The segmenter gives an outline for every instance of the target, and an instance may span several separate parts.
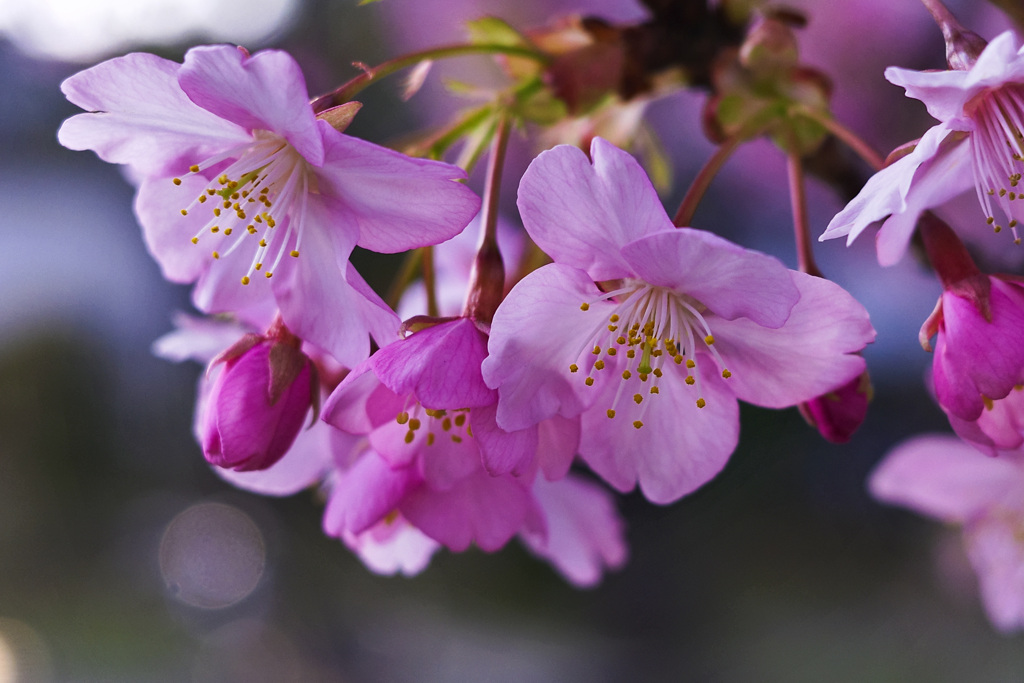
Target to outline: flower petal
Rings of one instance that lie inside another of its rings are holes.
[[[697,489],[720,472],[738,443],[739,427],[738,403],[724,380],[711,370],[712,363],[698,363],[701,372],[700,393],[669,372],[660,383],[658,395],[648,397],[641,406],[628,399],[617,404],[615,417],[609,420],[604,409],[612,405],[618,382],[608,382],[595,407],[582,414],[580,455],[587,464],[614,488],[625,493],[638,484],[649,501],[660,504],[668,504]],[[634,376],[624,395],[632,395],[635,389],[646,392],[648,386]],[[706,400],[705,408],[698,408],[695,401],[699,396]],[[638,429],[632,423],[640,419],[644,426]]]
[[[460,233],[476,214],[480,206],[480,198],[463,183],[457,181],[466,178],[464,170],[449,164],[411,157],[335,131],[324,123],[325,163],[318,171],[320,191],[335,198],[348,209],[345,227],[357,236],[359,246],[377,252],[392,253],[443,242]]]
[[[61,145],[76,150],[93,149],[104,161],[129,165],[146,175],[182,173],[188,165],[217,152],[248,140],[250,136],[244,129],[195,105],[178,86],[177,77],[181,65],[150,54],[134,53],[104,62],[68,78],[60,88],[71,102],[94,113],[79,114],[65,121],[57,135]]]
[[[324,146],[309,100],[308,92],[301,69],[291,56],[279,50],[265,50],[248,57],[241,49],[226,45],[197,46],[188,51],[178,74],[179,86],[191,100],[204,109],[251,131],[266,130],[282,136],[312,165],[321,166],[324,160]]]
[[[673,227],[649,179],[634,158],[601,138],[594,138],[591,148],[592,163],[582,151],[573,146],[561,145],[540,154],[530,165],[520,183],[518,204],[524,225],[534,241],[558,263],[583,269],[595,280],[617,279],[631,275],[630,270],[618,253],[621,247],[647,234]]]
[[[515,431],[537,423],[556,414],[572,418],[585,408],[582,377],[578,382],[571,381],[569,366],[574,363],[593,323],[594,312],[588,313],[580,310],[581,302],[594,301],[602,295],[588,275],[579,269],[551,263],[533,272],[517,284],[497,309],[492,323],[488,346],[489,355],[482,364],[483,380],[499,392],[497,422],[504,430]]]
[[[731,374],[726,382],[735,395],[743,401],[771,408],[783,408],[810,400],[845,384],[862,373],[865,368],[864,360],[856,354],[876,337],[865,308],[839,286],[829,280],[791,271],[792,282],[799,288],[800,298],[783,327],[776,329],[765,328],[743,318],[732,321],[715,320],[712,324],[716,348]]]
[[[899,445],[886,456],[869,477],[869,488],[873,496],[887,503],[900,505],[947,522],[964,523],[982,513],[991,505],[1019,486],[1024,479],[1024,471],[1007,460],[986,457],[954,436],[929,435],[914,438]]]
[[[478,444],[483,465],[492,476],[511,473],[521,475],[528,471],[533,463],[538,452],[538,431],[536,426],[512,432],[508,432],[498,427],[495,421],[497,407],[493,404],[472,410],[472,419],[473,435]]]
[[[332,449],[351,449],[356,444],[356,438],[325,425],[316,424],[311,428],[302,430],[284,457],[270,468],[260,471],[240,472],[217,467],[212,468],[216,474],[226,481],[239,488],[264,495],[279,496],[292,495],[321,481],[332,465]]]
[[[653,285],[670,289],[697,299],[717,315],[728,320],[745,317],[762,326],[776,328],[783,325],[800,296],[785,266],[773,257],[743,248],[713,234],[693,229],[672,229],[645,236],[622,247],[622,254],[638,277]]]
[[[546,559],[570,582],[579,587],[591,587],[600,582],[605,569],[616,569],[625,564],[628,556],[628,548],[624,539],[625,526],[615,507],[614,498],[603,488],[580,477],[571,475],[559,481],[549,482],[541,478],[535,482],[533,490],[547,523],[547,535],[522,532],[521,537],[524,543],[532,552]]]
[[[330,536],[339,536],[345,531],[357,534],[372,526],[396,508],[408,494],[423,482],[415,467],[393,469],[373,451],[367,451],[348,471],[341,474],[338,480],[332,487],[322,522],[324,532]]]

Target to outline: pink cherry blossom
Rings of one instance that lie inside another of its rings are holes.
[[[202,311],[240,311],[277,306],[290,329],[351,366],[369,354],[369,333],[383,344],[393,338],[398,320],[346,261],[354,246],[391,253],[442,241],[458,233],[479,209],[479,199],[461,182],[465,172],[444,163],[410,158],[341,133],[332,126],[330,112],[315,117],[301,71],[289,54],[270,50],[251,55],[229,46],[207,46],[190,49],[182,65],[147,54],[132,54],[105,62],[65,80],[63,91],[72,102],[92,112],[71,117],[62,127],[58,138],[67,148],[95,150],[103,160],[126,165],[140,182],[135,207],[149,247],[169,280],[198,283],[193,298]]]
[[[869,375],[866,371],[843,385],[800,405],[800,412],[809,423],[817,429],[826,440],[835,443],[847,443],[854,433],[864,421],[873,391]]]
[[[500,306],[494,318],[483,373],[488,385],[499,390],[497,425],[508,430],[524,429],[557,415],[582,418],[581,457],[614,488],[625,492],[638,484],[649,500],[666,504],[696,489],[722,469],[738,439],[738,399],[777,409],[801,403],[854,379],[864,371],[864,360],[855,354],[875,337],[865,310],[836,284],[789,270],[772,257],[741,248],[707,232],[673,227],[647,177],[631,156],[597,137],[591,148],[592,163],[579,149],[562,145],[540,155],[530,166],[520,185],[519,206],[528,234],[556,261],[523,278]]]
[[[982,600],[990,620],[1001,632],[1024,629],[1024,543],[1019,530],[1024,526],[1024,468],[1019,461],[986,457],[953,436],[919,436],[901,445],[888,454],[870,477],[871,494],[882,501],[906,507],[944,522],[962,526],[967,553],[979,579]]]
[[[908,96],[922,101],[939,123],[927,131],[912,151],[875,174],[846,208],[834,217],[820,239],[825,240],[846,235],[849,244],[872,224],[883,223],[877,237],[878,258],[882,265],[892,265],[904,255],[921,212],[941,204],[974,187],[983,213],[982,219],[998,232],[1008,226],[1019,244],[1017,225],[1024,217],[1024,209],[1017,189],[1024,170],[1024,50],[1018,50],[1013,32],[1006,32],[991,41],[968,71],[914,71],[891,67],[884,72],[889,81],[905,88]]]

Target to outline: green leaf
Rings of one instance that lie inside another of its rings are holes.
[[[468,22],[467,26],[470,42],[476,44],[484,44],[527,47],[531,47],[530,42],[518,31],[505,21],[494,17],[486,17]]]

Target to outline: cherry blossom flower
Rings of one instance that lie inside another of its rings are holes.
[[[982,601],[992,623],[1002,632],[1024,629],[1024,543],[1020,534],[1024,524],[1024,467],[1019,460],[986,457],[955,437],[931,435],[918,437],[899,446],[887,455],[871,476],[869,484],[872,494],[882,501],[906,507],[944,522],[962,526],[967,553],[979,579]]]
[[[582,417],[580,456],[614,488],[627,492],[637,484],[650,500],[666,504],[696,489],[722,469],[738,439],[738,399],[777,409],[807,401],[854,379],[864,371],[864,360],[855,354],[875,337],[865,310],[836,284],[789,270],[772,257],[744,249],[704,231],[674,228],[649,181],[631,156],[597,137],[590,150],[593,163],[578,149],[562,145],[539,155],[523,177],[518,203],[527,232],[556,261],[528,275],[513,289],[495,314],[482,375],[499,394],[497,425],[508,430],[521,430],[553,416]]]
[[[104,62],[67,79],[62,89],[70,100],[90,112],[72,117],[60,128],[59,141],[73,149],[92,149],[106,161],[126,165],[139,184],[135,207],[150,250],[170,281],[197,283],[193,301],[206,312],[263,310],[278,307],[289,329],[351,366],[369,354],[368,332],[384,344],[393,338],[398,321],[347,262],[354,245],[381,252],[396,252],[442,241],[460,232],[479,208],[479,199],[461,182],[465,172],[448,164],[411,158],[341,133],[331,125],[346,126],[357,104],[349,104],[315,117],[300,68],[288,54],[271,50],[252,55],[230,46],[207,46],[190,49],[181,65],[149,54],[132,54]]]
[[[884,72],[888,81],[905,88],[908,96],[922,101],[939,123],[927,131],[912,151],[875,174],[847,207],[833,218],[820,240],[846,236],[849,244],[871,225],[883,222],[876,241],[880,264],[893,265],[904,255],[921,211],[937,206],[974,187],[985,221],[997,232],[1008,226],[1019,245],[1018,222],[1024,220],[1024,194],[1017,190],[1024,171],[1024,50],[1018,50],[1013,32],[1005,32],[989,43],[969,70],[927,71],[921,72],[891,67]]]

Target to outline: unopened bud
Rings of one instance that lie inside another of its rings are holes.
[[[812,426],[816,428],[825,439],[833,443],[846,443],[865,419],[868,405],[873,395],[873,390],[867,370],[843,386],[800,405],[799,410],[804,419]]]
[[[201,426],[201,440],[205,458],[213,465],[239,471],[263,470],[272,466],[288,451],[298,434],[319,390],[314,363],[298,348],[293,338],[285,340],[248,335],[213,362],[224,364],[208,398]]]

